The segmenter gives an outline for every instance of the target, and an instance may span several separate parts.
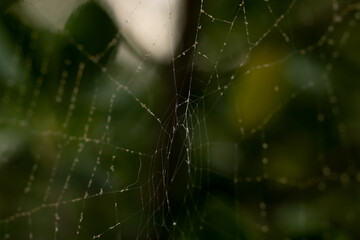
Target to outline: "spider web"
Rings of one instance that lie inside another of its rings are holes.
[[[100,49],[95,51],[80,41],[75,30],[53,32],[28,25],[18,17],[4,10],[1,25],[1,61],[0,168],[1,174],[0,239],[178,239],[359,239],[359,141],[358,93],[359,59],[358,51],[360,8],[359,1],[311,1],[299,0],[277,1],[188,1],[183,19],[185,23],[184,30],[173,28],[174,12],[171,1],[167,1],[169,34],[170,61],[166,63],[155,60],[153,50],[158,44],[160,33],[156,33],[150,49],[140,50],[127,40],[121,27],[116,30]],[[128,46],[136,65],[115,62],[114,55],[118,46]],[[125,24],[129,22],[146,1],[140,1],[128,14]],[[174,35],[181,35],[179,44]]]

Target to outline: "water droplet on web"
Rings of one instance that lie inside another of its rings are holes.
[[[269,229],[267,225],[262,225],[261,227],[261,231],[264,232],[268,232]]]
[[[343,173],[340,175],[340,179],[341,183],[345,185],[346,184],[350,182],[350,178],[348,174],[347,173]]]
[[[326,183],[322,182],[318,184],[318,187],[319,191],[325,191],[327,187]]]
[[[360,173],[359,171],[356,175],[356,179],[359,183],[360,181]]]
[[[279,179],[280,183],[285,184],[289,181],[288,180],[286,177],[282,177]]]
[[[324,122],[325,118],[325,116],[324,115],[320,113],[319,115],[318,113],[317,120],[320,122]]]
[[[355,13],[355,18],[358,20],[360,20],[360,11],[359,11]]]

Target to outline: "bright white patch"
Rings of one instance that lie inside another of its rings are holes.
[[[117,23],[120,27],[123,34],[135,48],[140,48],[143,54],[148,53],[157,60],[163,61],[167,61],[171,60],[171,32],[172,34],[173,48],[175,47],[179,40],[183,25],[180,19],[182,15],[184,7],[183,1],[177,0],[170,0],[170,10],[169,7],[169,0],[145,0],[141,1],[127,0],[116,1],[118,0],[105,0],[105,1],[115,15]],[[169,14],[170,11],[171,17]]]
[[[59,1],[37,0],[24,0],[14,5],[10,11],[21,13],[21,17],[27,22],[41,27],[59,30],[63,29],[67,20],[71,15],[73,11],[81,5],[87,1],[85,0],[63,0]]]
[[[144,0],[140,1],[128,0],[105,0],[99,1],[114,19],[114,20],[119,27],[122,34],[130,43],[134,48],[140,51],[143,55],[148,54],[153,58],[159,61],[167,61],[171,60],[172,45],[174,49],[179,40],[182,31],[183,21],[179,19],[183,15],[184,3],[180,0],[170,0],[170,10],[169,7],[169,0]],[[21,17],[31,24],[55,30],[62,30],[67,20],[75,9],[76,9],[87,0],[65,0],[59,1],[37,0],[26,0],[15,4],[11,11],[17,12],[21,12]],[[171,37],[173,43],[171,45]]]

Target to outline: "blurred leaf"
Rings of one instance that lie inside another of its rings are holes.
[[[70,17],[67,22],[65,26],[65,30],[80,44],[91,54],[94,55],[101,53],[115,36],[117,32],[117,28],[112,20],[106,12],[94,1],[91,1],[79,7]]]

